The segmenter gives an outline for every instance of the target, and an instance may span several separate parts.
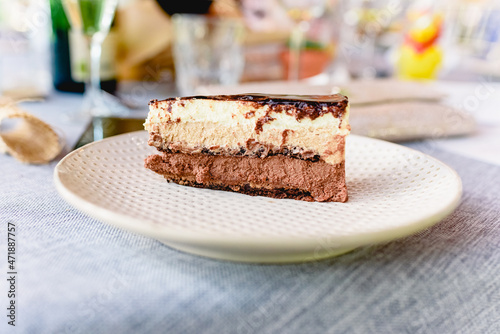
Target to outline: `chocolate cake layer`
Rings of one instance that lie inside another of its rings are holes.
[[[331,202],[347,202],[347,192],[345,182],[345,171],[344,162],[334,165],[321,161],[313,162],[279,155],[262,158],[254,158],[237,156],[209,155],[201,153],[190,154],[182,153],[165,153],[149,156],[145,161],[145,167],[163,176],[168,180],[181,184],[214,189],[228,190],[253,195],[263,195],[276,198],[290,198],[308,201]]]

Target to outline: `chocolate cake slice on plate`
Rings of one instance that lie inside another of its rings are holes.
[[[349,110],[347,97],[338,94],[325,96],[302,96],[246,94],[239,95],[197,96],[154,100],[149,103],[150,110],[144,126],[150,136],[148,144],[158,149],[159,154],[149,156],[145,161],[145,167],[163,176],[169,181],[190,186],[232,191],[253,195],[323,202],[344,202],[348,199],[345,178],[345,137],[349,134],[350,128],[348,121]]]

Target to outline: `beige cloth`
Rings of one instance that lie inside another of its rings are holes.
[[[11,100],[2,99],[0,102],[0,152],[9,154],[18,160],[24,163],[39,164],[47,163],[54,159],[61,151],[63,147],[62,141],[52,127],[31,114],[26,112],[21,109]]]

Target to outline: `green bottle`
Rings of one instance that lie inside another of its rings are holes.
[[[71,31],[71,27],[65,13],[61,0],[50,0],[50,4],[52,24],[52,32],[51,47],[53,83],[55,88],[60,91],[84,93],[84,87],[83,78],[86,65],[80,61],[86,59],[81,45],[84,36],[79,36],[79,32]],[[104,80],[101,81],[101,88],[110,93],[115,93],[117,86],[116,74],[114,70],[109,68],[115,63],[108,61],[103,68],[107,69]],[[111,48],[115,46],[105,42],[103,45],[103,53],[107,52],[113,54],[113,50],[106,50],[106,47]]]

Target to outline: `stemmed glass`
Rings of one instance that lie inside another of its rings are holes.
[[[305,41],[306,34],[310,27],[310,22],[314,19],[319,18],[325,11],[326,4],[327,0],[279,0],[279,2],[286,11],[289,17],[293,20],[294,24],[290,38],[290,53],[288,75],[288,80],[295,81],[299,81],[300,65],[300,60],[301,50]]]
[[[90,74],[87,78],[85,84],[85,92],[83,104],[83,114],[87,116],[108,116],[114,113],[103,92],[100,87],[100,64],[102,44],[109,31],[116,9],[118,0],[62,0],[65,11],[72,28],[81,31],[87,40],[89,65],[89,70]]]

